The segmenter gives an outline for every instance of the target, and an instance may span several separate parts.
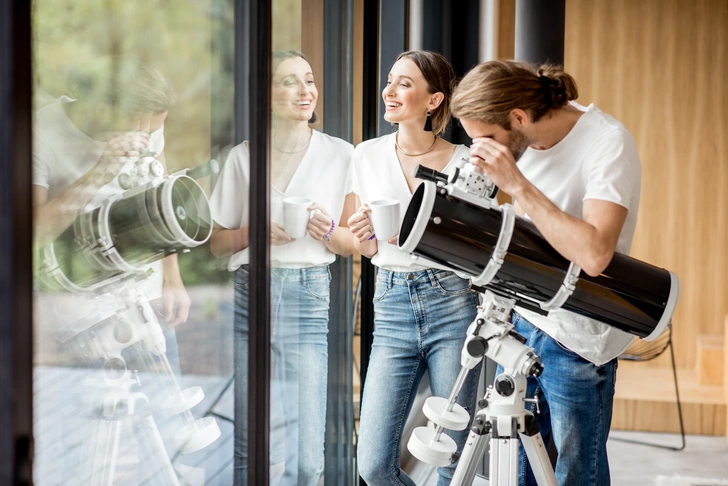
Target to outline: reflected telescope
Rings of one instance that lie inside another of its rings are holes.
[[[399,247],[419,258],[424,258],[471,277],[473,286],[486,288],[497,295],[516,300],[519,306],[545,315],[552,310],[563,309],[601,322],[649,341],[658,337],[670,321],[678,299],[679,281],[674,273],[616,252],[611,262],[601,274],[595,277],[582,273],[580,268],[560,255],[543,237],[532,222],[516,215],[511,204],[498,205],[493,199],[493,185],[487,177],[462,162],[450,176],[433,171],[418,169],[416,176],[425,180],[414,193],[403,220],[398,239]]]
[[[39,281],[45,289],[79,292],[94,291],[129,274],[140,274],[146,272],[146,266],[170,254],[187,251],[206,242],[212,233],[212,214],[205,192],[191,176],[201,177],[217,170],[217,163],[213,160],[193,169],[180,171],[167,177],[152,177],[140,184],[104,201],[100,207],[80,214],[68,228],[52,243],[41,250]]]

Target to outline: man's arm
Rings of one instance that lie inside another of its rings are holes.
[[[544,237],[562,256],[578,265],[590,276],[597,276],[608,266],[614,254],[621,230],[628,213],[627,208],[608,201],[592,199],[584,201],[582,208],[584,220],[580,220],[563,212],[531,184],[518,194],[514,195],[519,210],[525,211]]]
[[[606,268],[613,256],[620,233],[628,213],[628,209],[618,204],[602,200],[590,199],[583,202],[583,221],[562,211],[531,183],[525,177],[517,167],[513,156],[508,148],[489,138],[480,138],[473,141],[470,163],[476,165],[488,175],[499,188],[512,196],[517,203],[517,209],[520,213],[525,212],[545,238],[563,257],[573,262],[590,276],[597,276]]]

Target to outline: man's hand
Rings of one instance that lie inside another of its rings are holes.
[[[509,148],[491,138],[475,138],[470,148],[471,154],[469,162],[477,167],[485,173],[494,183],[499,189],[515,197],[523,188],[528,182],[517,167],[515,159]]]
[[[180,275],[177,254],[166,256],[162,261],[164,282],[163,289],[163,304],[164,318],[168,327],[174,327],[187,321],[191,304],[191,300],[186,290]]]
[[[164,318],[168,327],[172,328],[187,321],[191,304],[191,300],[186,290],[181,278],[169,280],[165,278],[163,290],[163,300]]]

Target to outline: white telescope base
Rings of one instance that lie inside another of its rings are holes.
[[[202,417],[189,424],[182,427],[175,435],[175,441],[181,453],[185,454],[194,452],[206,447],[215,441],[222,434],[214,417]]]
[[[415,428],[411,435],[408,445],[408,450],[419,460],[425,463],[441,467],[445,467],[451,464],[452,460],[452,456],[457,450],[457,446],[453,439],[442,433],[438,440],[434,440],[438,430],[424,426]]]

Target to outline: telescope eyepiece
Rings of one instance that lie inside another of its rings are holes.
[[[422,165],[417,165],[415,172],[415,177],[427,181],[448,183],[449,179],[447,175],[443,173],[437,171],[433,169],[428,168]]]

